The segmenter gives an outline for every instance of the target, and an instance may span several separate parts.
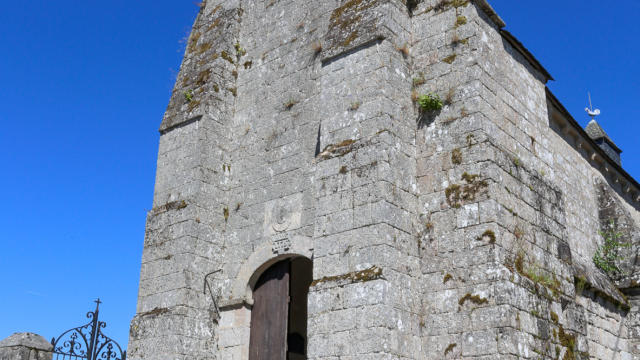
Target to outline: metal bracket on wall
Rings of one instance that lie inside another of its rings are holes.
[[[218,294],[214,294],[214,293],[208,281],[208,277],[212,275],[222,271],[222,269],[218,269],[218,270],[212,272],[205,275],[204,279],[204,283],[203,292],[206,296],[207,289],[209,289],[209,293],[210,293],[215,312],[216,312],[216,319],[220,319],[220,311],[216,301],[216,295],[220,295]]]

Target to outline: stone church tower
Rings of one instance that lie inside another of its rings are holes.
[[[208,0],[201,5],[167,111],[162,122],[153,208],[148,215],[137,310],[130,329],[129,359],[221,360],[544,359],[640,359],[640,271],[637,256],[640,239],[640,186],[602,146],[613,143],[590,137],[545,86],[551,76],[527,49],[505,29],[505,24],[485,0]]]

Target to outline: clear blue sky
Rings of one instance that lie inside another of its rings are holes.
[[[126,347],[129,323],[135,311],[146,211],[151,208],[159,127],[182,56],[182,39],[187,35],[198,9],[192,0],[112,0],[106,1],[32,0],[4,2],[0,14],[0,120],[4,127],[0,133],[0,159],[3,169],[0,184],[5,193],[0,212],[0,271],[3,281],[0,293],[0,339],[18,331],[37,332],[49,338],[86,321],[85,314],[98,296],[104,301],[102,313],[109,326],[104,331]],[[623,151],[623,166],[640,180],[640,68],[640,55],[638,50],[640,1],[623,0],[610,7],[597,0],[538,1],[490,0],[508,27],[556,78],[549,86],[582,125],[586,125],[587,91],[591,91],[595,105],[602,110],[602,125]]]

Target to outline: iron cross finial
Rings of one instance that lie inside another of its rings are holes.
[[[94,301],[97,305],[97,309],[99,306],[102,302],[99,298],[98,299]]]

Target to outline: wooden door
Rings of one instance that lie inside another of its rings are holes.
[[[253,294],[254,302],[251,314],[251,322],[249,360],[286,360],[287,344],[287,328],[289,308],[289,291],[290,261],[283,261],[275,264],[264,272],[255,286]]]

